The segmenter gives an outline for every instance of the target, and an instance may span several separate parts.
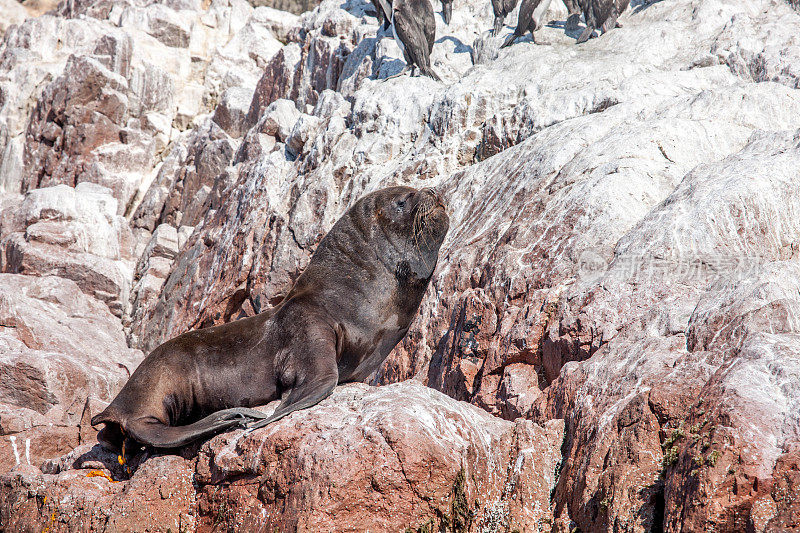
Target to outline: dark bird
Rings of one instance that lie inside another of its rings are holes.
[[[442,0],[442,15],[445,23],[449,25],[452,17],[452,10],[453,0]]]
[[[376,10],[378,20],[384,30],[388,29],[391,23],[392,5],[390,0],[371,0]]]
[[[579,0],[579,4],[582,9],[586,23],[586,28],[578,39],[576,44],[580,44],[585,42],[591,38],[595,30],[599,28],[604,33],[615,27],[622,27],[617,23],[617,19],[627,8],[630,0]]]
[[[421,73],[441,82],[440,77],[431,69],[430,57],[435,39],[435,23],[434,12],[428,0],[395,0],[392,7],[392,18],[391,22],[394,37],[402,51],[407,65],[402,71],[393,77],[399,76],[409,69],[417,66]]]
[[[517,6],[517,0],[492,0],[491,2],[495,18],[494,19],[494,25],[492,35],[497,36],[502,29],[505,17]]]
[[[522,0],[519,12],[518,23],[514,31],[506,40],[501,47],[502,48],[509,46],[518,38],[524,36],[529,30],[531,33],[534,44],[549,44],[545,42],[537,42],[535,36],[534,32],[541,28],[543,19],[551,0]]]

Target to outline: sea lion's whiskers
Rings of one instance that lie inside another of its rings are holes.
[[[420,224],[419,215],[420,211],[418,209],[412,222],[412,235],[414,239],[415,248],[420,251],[418,240],[417,238]]]
[[[415,245],[422,258],[423,263],[427,269],[431,267],[425,257],[426,254],[422,253],[420,246],[419,237],[421,236],[424,241],[423,243],[426,248],[430,248],[427,231],[429,224],[428,215],[430,215],[435,207],[432,202],[430,200],[420,203],[412,225],[412,232],[414,236]]]
[[[428,215],[433,211],[434,207],[432,203],[428,203],[423,206],[424,208],[424,212],[422,218],[422,222],[423,226],[422,231],[423,231],[422,235],[425,240],[424,245],[425,243],[426,248],[429,244],[427,236],[425,231],[429,224],[428,219]]]

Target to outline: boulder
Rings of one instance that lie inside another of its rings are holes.
[[[39,466],[44,459],[60,455],[78,445],[95,439],[95,432],[89,425],[89,418],[114,397],[142,358],[141,352],[128,349],[120,322],[110,312],[104,303],[84,294],[75,282],[55,276],[36,277],[11,274],[0,274],[0,387],[0,471],[6,471],[16,464]]]
[[[81,183],[76,188],[60,185],[29,191],[18,207],[11,206],[14,223],[5,228],[0,243],[0,271],[5,272],[44,276],[54,275],[75,281],[84,292],[106,303],[117,316],[121,316],[127,305],[133,270],[133,236],[126,220],[117,214],[117,202],[109,189],[90,183]]]
[[[157,454],[141,463],[128,481],[111,481],[121,472],[115,457],[87,445],[57,460],[46,462],[41,471],[23,464],[0,478],[0,519],[18,529],[44,527],[55,523],[64,528],[94,531],[108,528],[137,529],[177,527],[306,530],[440,530],[446,528],[462,531],[535,531],[552,521],[550,498],[559,462],[564,423],[556,421],[540,426],[521,419],[515,423],[500,420],[471,405],[454,400],[415,381],[376,388],[359,383],[337,387],[331,397],[315,407],[295,413],[267,427],[245,435],[240,429],[216,437],[202,446],[195,460]]]
[[[311,115],[301,114],[295,124],[286,140],[286,147],[295,155],[304,155],[308,153],[316,135],[320,127],[321,119]]]
[[[245,88],[237,87],[231,87],[225,91],[213,115],[213,120],[233,138],[240,138],[245,132],[245,125],[246,117],[253,95],[253,91]]]
[[[301,115],[293,102],[285,99],[280,99],[275,101],[268,106],[259,122],[259,131],[272,136],[284,143],[288,138]]]

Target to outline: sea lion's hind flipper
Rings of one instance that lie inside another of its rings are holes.
[[[126,430],[131,437],[141,443],[156,448],[178,448],[199,439],[210,437],[222,431],[239,426],[244,427],[247,422],[255,419],[266,417],[263,413],[254,410],[242,408],[233,408],[216,412],[192,424],[181,426],[169,426],[151,417],[129,421],[126,426]]]
[[[104,421],[106,425],[97,433],[97,441],[102,447],[115,453],[120,453],[125,436],[122,431],[121,427],[118,423],[111,421]]]
[[[298,317],[294,312],[298,309],[284,308],[285,315],[280,316],[276,319],[290,321],[294,324],[295,334],[287,348],[290,352],[289,357],[276,371],[282,390],[282,401],[273,414],[248,426],[248,432],[265,426],[286,416],[295,411],[311,407],[328,397],[338,383],[339,375],[337,357],[342,345],[342,326],[329,327],[323,320],[315,320],[311,309],[305,308],[302,315]],[[302,325],[305,320],[305,329]]]

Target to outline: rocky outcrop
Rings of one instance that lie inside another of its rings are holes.
[[[61,183],[71,185],[87,181],[110,187],[120,203],[120,215],[133,210],[149,184],[166,149],[197,116],[212,111],[223,93],[231,87],[254,86],[264,65],[281,46],[269,28],[281,29],[291,22],[284,17],[270,18],[270,9],[254,10],[246,2],[219,0],[204,10],[191,4],[168,6],[159,3],[67,2],[57,12],[25,21],[7,34],[0,49],[0,86],[3,90],[0,153],[5,152],[4,166],[15,162],[22,171],[17,178],[11,171],[5,175],[5,190],[20,191]]]
[[[128,304],[134,249],[134,238],[126,220],[117,214],[117,202],[109,189],[87,182],[74,188],[62,185],[32,190],[18,203],[7,205],[8,223],[3,224],[0,242],[0,271],[37,276],[57,276],[75,281],[84,292],[107,303],[112,312],[119,318]]]
[[[162,456],[150,458],[137,471],[133,478],[126,482],[114,481],[103,468],[104,462],[111,464],[115,457],[103,452],[97,445],[88,444],[78,447],[71,456],[60,461],[69,469],[56,474],[63,465],[48,463],[45,474],[38,468],[25,465],[17,468],[11,473],[0,476],[0,517],[7,528],[19,531],[45,530],[50,531],[192,531],[196,524],[196,494],[192,483],[193,471],[183,458],[176,456]]]
[[[79,444],[95,440],[95,432],[89,424],[90,413],[97,413],[113,398],[142,358],[141,352],[127,348],[120,322],[109,311],[106,305],[82,292],[75,282],[56,276],[27,276],[12,274],[0,274],[0,471],[6,471],[19,464],[39,466],[44,460],[67,452]]]
[[[569,463],[616,464],[595,476],[577,472],[588,490],[614,503],[599,511],[593,520],[606,520],[630,509],[664,506],[665,528],[710,526],[721,529],[762,528],[793,504],[772,493],[773,479],[779,479],[777,460],[792,449],[799,436],[793,428],[800,391],[790,384],[800,368],[795,357],[786,357],[796,342],[792,320],[794,272],[792,244],[797,235],[788,218],[795,209],[793,195],[781,193],[795,184],[800,131],[788,133],[754,133],[739,152],[688,173],[669,196],[631,229],[617,244],[611,264],[592,283],[575,285],[564,295],[559,319],[543,343],[570,347],[582,365],[565,365],[539,405],[546,418],[559,414],[580,417]],[[592,449],[581,444],[586,428],[602,424],[599,413],[619,429],[604,436]],[[621,494],[615,478],[634,475],[649,480],[650,491],[639,495]],[[629,432],[636,431],[637,461],[621,464],[619,457],[630,457]],[[647,309],[647,314],[631,321],[629,309]],[[762,236],[757,228],[768,224],[778,231]],[[562,490],[574,492],[567,470]],[[599,397],[607,407],[598,409]],[[587,515],[596,511],[586,504]],[[658,284],[641,281],[658,278]]]
[[[25,19],[29,17],[29,13],[21,3],[16,0],[0,0],[0,9],[2,9],[3,15],[0,19],[0,38],[10,25],[22,23]]]
[[[379,32],[371,3],[329,1],[299,18],[216,0],[206,7],[193,2],[68,2],[50,14],[8,30],[0,47],[0,181],[0,237],[5,271],[73,279],[84,297],[101,301],[123,321],[129,345],[147,351],[175,334],[257,313],[280,301],[334,221],[362,194],[389,184],[437,186],[450,208],[451,227],[432,286],[408,335],[370,382],[383,385],[413,379],[501,418],[464,419],[459,452],[421,443],[423,453],[375,419],[411,422],[399,401],[382,403],[383,389],[347,388],[318,409],[288,420],[314,418],[314,430],[282,423],[244,438],[235,432],[212,440],[189,465],[162,459],[151,468],[194,472],[202,487],[162,523],[208,527],[267,516],[277,528],[328,529],[327,517],[344,514],[367,529],[437,526],[450,519],[460,467],[448,455],[471,457],[462,485],[468,500],[484,474],[479,458],[511,456],[519,434],[538,435],[559,475],[548,478],[538,466],[527,474],[552,489],[552,500],[532,497],[556,530],[657,530],[778,531],[796,527],[800,396],[797,359],[797,172],[800,156],[799,14],[785,0],[632,2],[619,27],[576,48],[564,5],[553,1],[538,47],[525,39],[506,50],[485,33],[493,21],[488,1],[466,0],[456,6],[449,27],[437,15],[437,41],[431,58],[444,83],[424,78],[388,78],[404,66],[394,40]],[[35,477],[45,493],[62,484],[21,467],[5,483],[7,494],[23,494]],[[37,197],[94,198],[102,207],[62,213],[59,201],[31,216]],[[468,408],[403,384],[408,395],[459,413]],[[499,456],[483,452],[484,433],[472,423],[499,428]],[[505,507],[490,512],[484,498],[468,529],[481,530]],[[44,515],[28,496],[14,496],[33,522],[45,528]],[[441,475],[426,493],[420,464],[441,465]],[[25,400],[46,407],[53,398],[43,393]],[[325,458],[344,455],[358,460],[332,464]],[[536,520],[510,511],[524,528]],[[328,482],[323,489],[309,474],[311,468]],[[360,469],[383,473],[373,484]],[[120,488],[147,499],[148,489]],[[398,523],[369,522],[387,513]],[[552,430],[563,422],[563,446]],[[330,419],[353,421],[332,429]]]
[[[86,531],[196,528],[203,529],[226,528],[244,530],[337,530],[343,527],[366,531],[437,530],[535,531],[553,521],[550,502],[563,434],[563,423],[555,420],[543,427],[521,419],[514,423],[498,419],[473,406],[460,402],[413,381],[377,388],[358,383],[341,387],[318,406],[295,414],[263,429],[245,435],[241,430],[216,437],[203,446],[194,460],[171,456],[148,457],[128,481],[112,481],[120,466],[98,447],[83,446],[60,460],[46,463],[42,471],[24,466],[0,478],[0,518],[10,527],[34,526]]]

